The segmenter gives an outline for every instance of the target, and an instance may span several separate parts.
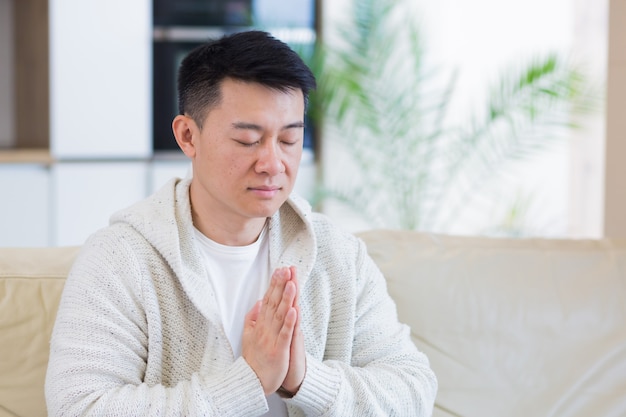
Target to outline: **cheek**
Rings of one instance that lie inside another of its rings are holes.
[[[217,169],[219,174],[225,174],[232,177],[240,176],[247,172],[250,168],[249,164],[246,159],[240,155],[230,155],[219,159],[215,164],[219,166]]]
[[[291,154],[291,153],[286,157],[285,162],[289,170],[293,172],[297,171],[300,165],[302,156],[302,152],[303,151],[299,150]]]
[[[230,176],[236,175],[235,174],[239,169],[237,162],[239,162],[237,160],[233,158],[228,161],[228,164],[227,171]]]

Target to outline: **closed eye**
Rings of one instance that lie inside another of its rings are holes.
[[[251,142],[241,141],[243,140],[232,139],[236,142],[241,145],[245,147],[252,147],[258,144],[259,142],[260,141]]]

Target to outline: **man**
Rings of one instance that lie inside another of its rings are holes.
[[[46,397],[50,415],[244,416],[272,415],[277,416],[428,416],[432,411],[437,382],[425,356],[412,345],[407,327],[399,323],[383,279],[360,240],[335,228],[297,196],[291,196],[302,152],[305,108],[309,91],[316,86],[312,73],[289,47],[264,32],[252,31],[228,36],[195,49],[181,64],[178,89],[180,113],[171,124],[178,144],[192,162],[192,179],[174,179],[153,196],[112,216],[110,226],[94,234],[85,244],[67,280],[54,329],[46,385]]]

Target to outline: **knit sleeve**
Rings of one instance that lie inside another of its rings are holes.
[[[151,329],[146,316],[142,279],[146,274],[130,248],[121,243],[114,245],[107,241],[98,240],[87,243],[68,277],[58,312],[53,333],[45,389],[49,416],[135,416],[139,415],[162,416],[249,416],[262,415],[268,408],[262,388],[254,372],[242,358],[224,365],[219,372],[203,373],[189,365],[184,357],[174,358],[168,357],[159,352],[160,341],[148,340],[161,337]],[[146,368],[162,368],[164,372],[172,372],[161,364],[173,360],[182,368],[190,368],[189,376],[172,384],[146,381]]]
[[[286,401],[293,407],[301,410],[306,416],[345,416],[349,415],[370,416],[428,416],[432,415],[437,386],[436,378],[425,355],[419,352],[411,340],[409,327],[398,322],[395,304],[388,294],[384,277],[367,253],[365,245],[359,240],[356,261],[356,298],[353,342],[349,362],[325,358],[321,360],[307,354],[307,371],[302,385],[296,396]]]

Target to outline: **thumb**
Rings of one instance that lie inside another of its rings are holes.
[[[258,300],[254,305],[250,311],[246,314],[245,319],[245,327],[249,327],[254,325],[258,318],[262,303],[262,301]]]

